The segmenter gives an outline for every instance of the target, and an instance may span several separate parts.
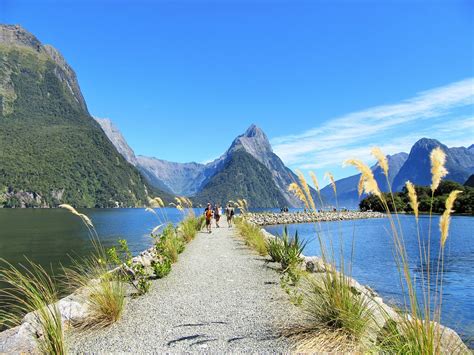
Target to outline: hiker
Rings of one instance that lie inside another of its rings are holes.
[[[220,228],[219,223],[219,222],[221,215],[221,209],[219,204],[216,204],[214,211],[214,216],[217,228]]]
[[[209,233],[211,233],[211,219],[212,221],[213,212],[212,207],[210,203],[208,203],[206,208],[204,212],[206,223],[206,228]]]
[[[232,204],[228,204],[225,211],[227,219],[228,227],[231,228],[232,226],[232,221],[234,214],[234,208],[230,205]]]

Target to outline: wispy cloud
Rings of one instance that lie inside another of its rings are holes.
[[[474,116],[474,77],[420,93],[414,97],[399,103],[374,107],[361,111],[352,113],[329,120],[320,126],[299,134],[273,138],[272,143],[275,151],[288,165],[305,169],[330,168],[340,167],[341,162],[348,157],[356,156],[365,159],[370,159],[369,152],[371,146],[378,145],[388,154],[409,150],[415,141],[422,137],[435,138],[447,143],[456,145],[471,144],[474,126],[473,120]]]

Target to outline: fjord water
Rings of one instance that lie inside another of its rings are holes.
[[[298,231],[299,236],[305,239],[308,243],[303,253],[308,256],[320,255],[320,250],[315,231],[321,231],[321,236],[328,244],[331,239],[337,259],[341,244],[344,249],[346,266],[349,265],[352,243],[354,239],[354,249],[352,267],[352,276],[362,284],[369,285],[388,302],[397,305],[403,305],[403,298],[397,268],[393,256],[393,244],[388,218],[333,222],[324,222],[320,224],[297,224],[287,225],[290,236]],[[474,347],[474,217],[453,216],[445,252],[443,295],[442,323],[456,330],[470,347]],[[402,215],[400,219],[411,269],[418,285],[418,291],[421,292],[421,271],[415,217]],[[439,247],[439,233],[438,224],[439,216],[434,216],[432,222],[431,257],[431,268],[436,270]],[[421,239],[427,243],[429,216],[420,216]],[[284,227],[280,226],[269,226],[264,228],[271,233],[281,235]],[[435,286],[433,282],[430,289],[434,290]]]
[[[0,257],[14,264],[25,261],[25,256],[49,269],[58,270],[61,264],[66,266],[70,264],[72,257],[80,257],[88,254],[92,251],[92,247],[87,230],[78,217],[63,209],[0,209]],[[162,223],[155,215],[142,209],[84,209],[78,211],[90,217],[104,246],[109,247],[116,244],[118,239],[127,239],[131,252],[135,254],[152,245],[151,231],[154,227]],[[157,212],[161,219],[165,219],[170,222],[175,223],[182,219],[183,213],[173,208],[165,208]]]

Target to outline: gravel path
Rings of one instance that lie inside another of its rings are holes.
[[[279,276],[270,266],[265,264],[265,260],[251,251],[238,239],[234,236],[234,229],[228,229],[225,220],[220,229],[214,228],[212,234],[202,232],[189,244],[170,274],[165,279],[153,281],[152,291],[141,297],[129,300],[122,319],[111,327],[102,330],[73,333],[69,342],[71,352],[169,352],[259,352],[274,353],[288,352],[290,345],[287,339],[278,337],[279,325],[289,322],[297,316],[297,309],[287,300],[287,296],[279,285]]]

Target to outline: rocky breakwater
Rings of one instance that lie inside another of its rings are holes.
[[[364,212],[354,211],[334,212],[297,212],[275,213],[270,212],[254,213],[247,213],[245,217],[248,221],[260,226],[269,225],[303,223],[309,223],[327,221],[349,220],[375,218],[381,218],[386,217],[385,214],[377,212]]]

